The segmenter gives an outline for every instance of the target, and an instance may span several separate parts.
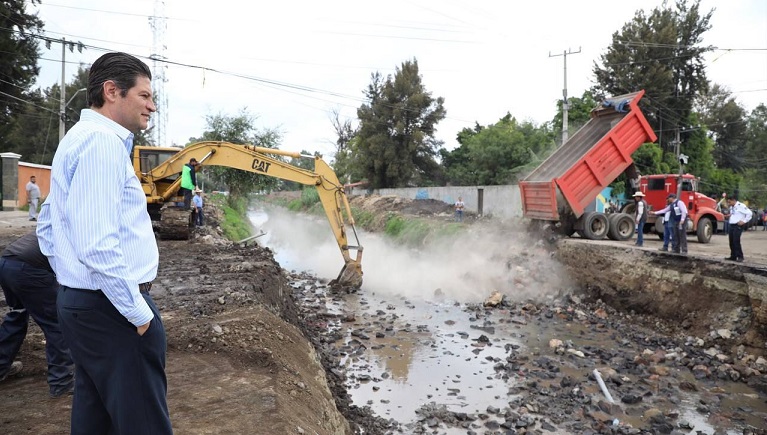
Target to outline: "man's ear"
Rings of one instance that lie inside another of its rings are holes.
[[[115,102],[119,96],[121,90],[117,86],[114,81],[110,80],[104,82],[102,88],[105,102]]]

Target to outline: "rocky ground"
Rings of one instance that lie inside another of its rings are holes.
[[[544,300],[505,296],[488,305],[442,301],[435,306],[399,297],[368,294],[334,294],[315,276],[282,270],[269,249],[256,246],[237,246],[223,240],[214,228],[198,231],[193,241],[160,241],[161,265],[152,293],[164,317],[168,338],[169,405],[177,434],[342,434],[431,433],[435,434],[596,433],[728,433],[764,434],[767,426],[767,361],[763,355],[741,348],[733,337],[748,316],[700,320],[711,324],[708,334],[687,335],[690,328],[648,316],[619,312],[583,293],[563,291]],[[450,345],[461,351],[439,353],[437,360],[471,360],[479,377],[452,373],[448,389],[441,384],[426,396],[412,411],[417,417],[400,422],[374,410],[384,397],[368,402],[357,400],[357,391],[366,390],[384,395],[396,372],[376,369],[369,360],[388,347],[406,348],[408,342],[434,349]],[[0,383],[0,433],[67,434],[71,399],[47,399],[42,333],[33,326],[19,356],[26,366],[21,376]],[[554,249],[541,244],[524,258],[510,258],[502,262],[515,269],[509,289],[540,286],[542,258],[550,258]],[[362,204],[369,210],[451,219],[450,206],[388,198],[371,198]],[[441,399],[470,397],[474,394],[493,394],[494,404],[472,412]],[[0,230],[0,247],[31,228],[4,228]],[[419,310],[442,311],[444,317],[413,321],[408,316]],[[597,368],[615,402],[610,404],[593,376]],[[497,387],[478,393],[470,378]]]

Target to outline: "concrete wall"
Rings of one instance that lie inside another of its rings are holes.
[[[0,158],[2,158],[2,206],[4,210],[13,210],[17,206],[18,194],[18,165],[21,155],[9,152],[0,153]]]
[[[400,188],[377,189],[373,193],[381,195],[393,195],[406,198],[417,199],[435,199],[451,204],[455,203],[459,196],[463,198],[467,211],[483,215],[504,218],[521,217],[522,209],[520,193],[517,185],[503,185],[501,186],[459,186]],[[355,189],[353,193],[363,193],[365,192]],[[481,211],[480,208],[480,194],[482,198]]]

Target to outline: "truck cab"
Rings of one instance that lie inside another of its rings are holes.
[[[717,204],[715,200],[699,192],[699,179],[692,174],[659,174],[642,176],[640,182],[640,189],[645,195],[645,199],[651,211],[661,210],[666,207],[666,199],[669,193],[677,193],[679,184],[681,181],[681,193],[679,198],[688,208],[687,232],[696,234],[699,242],[708,244],[718,225],[723,222],[724,218],[722,214],[715,209]],[[655,231],[662,236],[663,232],[662,219],[651,214],[648,217],[647,225],[654,225]]]

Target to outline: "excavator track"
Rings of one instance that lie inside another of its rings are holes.
[[[160,239],[167,240],[189,240],[191,233],[191,211],[186,210],[182,207],[166,204],[160,211],[160,220],[155,222],[154,229]]]

